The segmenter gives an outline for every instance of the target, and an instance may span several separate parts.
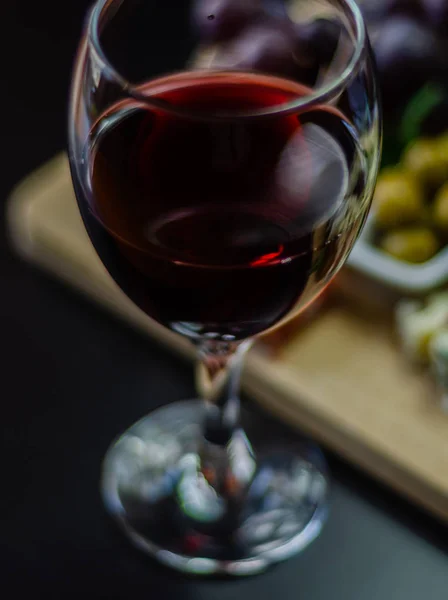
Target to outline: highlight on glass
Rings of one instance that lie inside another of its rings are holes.
[[[240,414],[239,383],[243,358],[255,337],[299,314],[325,287],[342,267],[362,228],[370,206],[380,155],[381,124],[372,57],[362,17],[353,0],[178,0],[175,4],[148,0],[99,0],[89,15],[74,69],[69,120],[69,151],[73,181],[82,218],[97,253],[117,284],[152,320],[190,340],[198,352],[197,378],[201,399],[170,404],[145,417],[115,441],[105,457],[101,486],[106,507],[137,546],[173,568],[194,573],[253,574],[302,550],[320,532],[326,513],[328,482],[324,458],[315,446],[298,438],[292,445],[258,430],[245,432]]]

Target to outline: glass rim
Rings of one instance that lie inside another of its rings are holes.
[[[101,66],[129,96],[133,98],[139,103],[171,113],[192,118],[203,120],[252,118],[265,117],[303,112],[316,106],[324,104],[336,97],[346,88],[357,73],[364,58],[367,37],[365,24],[360,8],[355,0],[330,0],[333,4],[338,4],[347,9],[353,20],[355,32],[353,53],[341,73],[326,84],[309,94],[303,94],[293,100],[280,104],[256,110],[234,111],[230,113],[218,113],[211,115],[205,115],[190,109],[184,109],[175,106],[159,97],[141,93],[141,84],[130,82],[118,71],[106,55],[100,41],[100,25],[101,17],[107,12],[108,8],[116,3],[120,5],[127,0],[96,0],[87,22],[87,31],[88,45],[96,60]],[[267,78],[271,81],[287,82],[293,86],[304,89],[299,82],[267,73],[252,71],[225,69],[189,70],[188,73],[205,78],[212,76],[218,77],[223,74],[241,75]],[[176,72],[148,80],[166,80],[176,75]],[[181,75],[187,71],[179,71],[177,75]]]

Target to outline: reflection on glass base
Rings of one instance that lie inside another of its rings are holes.
[[[319,534],[325,519],[328,484],[323,458],[315,447],[298,440],[293,447],[272,451],[256,443],[253,452],[242,431],[237,432],[225,452],[232,457],[226,475],[231,474],[229,487],[209,485],[210,477],[204,466],[202,431],[206,411],[205,404],[199,401],[189,401],[169,405],[154,412],[129,429],[110,449],[104,461],[102,491],[107,509],[117,520],[134,544],[166,565],[184,572],[203,575],[217,574],[250,575],[263,571],[271,564],[282,561],[299,552]],[[219,464],[219,451],[214,464]]]

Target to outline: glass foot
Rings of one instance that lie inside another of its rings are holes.
[[[108,451],[103,465],[102,492],[106,507],[135,544],[164,564],[181,571],[197,574],[212,574],[249,575],[265,570],[269,565],[286,559],[302,550],[319,534],[325,519],[328,487],[325,464],[320,453],[314,446],[298,441],[286,450],[268,450],[263,443],[254,445],[254,454],[242,431],[237,432],[229,453],[235,460],[231,471],[236,477],[224,480],[230,492],[241,481],[248,482],[233,495],[219,494],[209,484],[210,478],[201,467],[200,449],[203,442],[203,425],[206,414],[206,405],[199,400],[170,404],[154,412],[130,428]]]

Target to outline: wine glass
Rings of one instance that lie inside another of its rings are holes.
[[[319,532],[325,518],[328,483],[324,461],[316,447],[298,440],[294,445],[246,436],[240,420],[238,389],[242,360],[254,337],[296,315],[324,289],[345,261],[363,226],[371,201],[380,155],[380,114],[372,57],[362,18],[354,0],[180,0],[173,3],[144,0],[99,0],[89,15],[74,69],[69,125],[69,150],[72,175],[82,219],[100,258],[120,288],[151,318],[195,343],[199,355],[198,382],[204,400],[173,403],[143,418],[112,445],[103,463],[102,492],[106,507],[137,546],[173,568],[194,573],[252,574],[303,549]]]

